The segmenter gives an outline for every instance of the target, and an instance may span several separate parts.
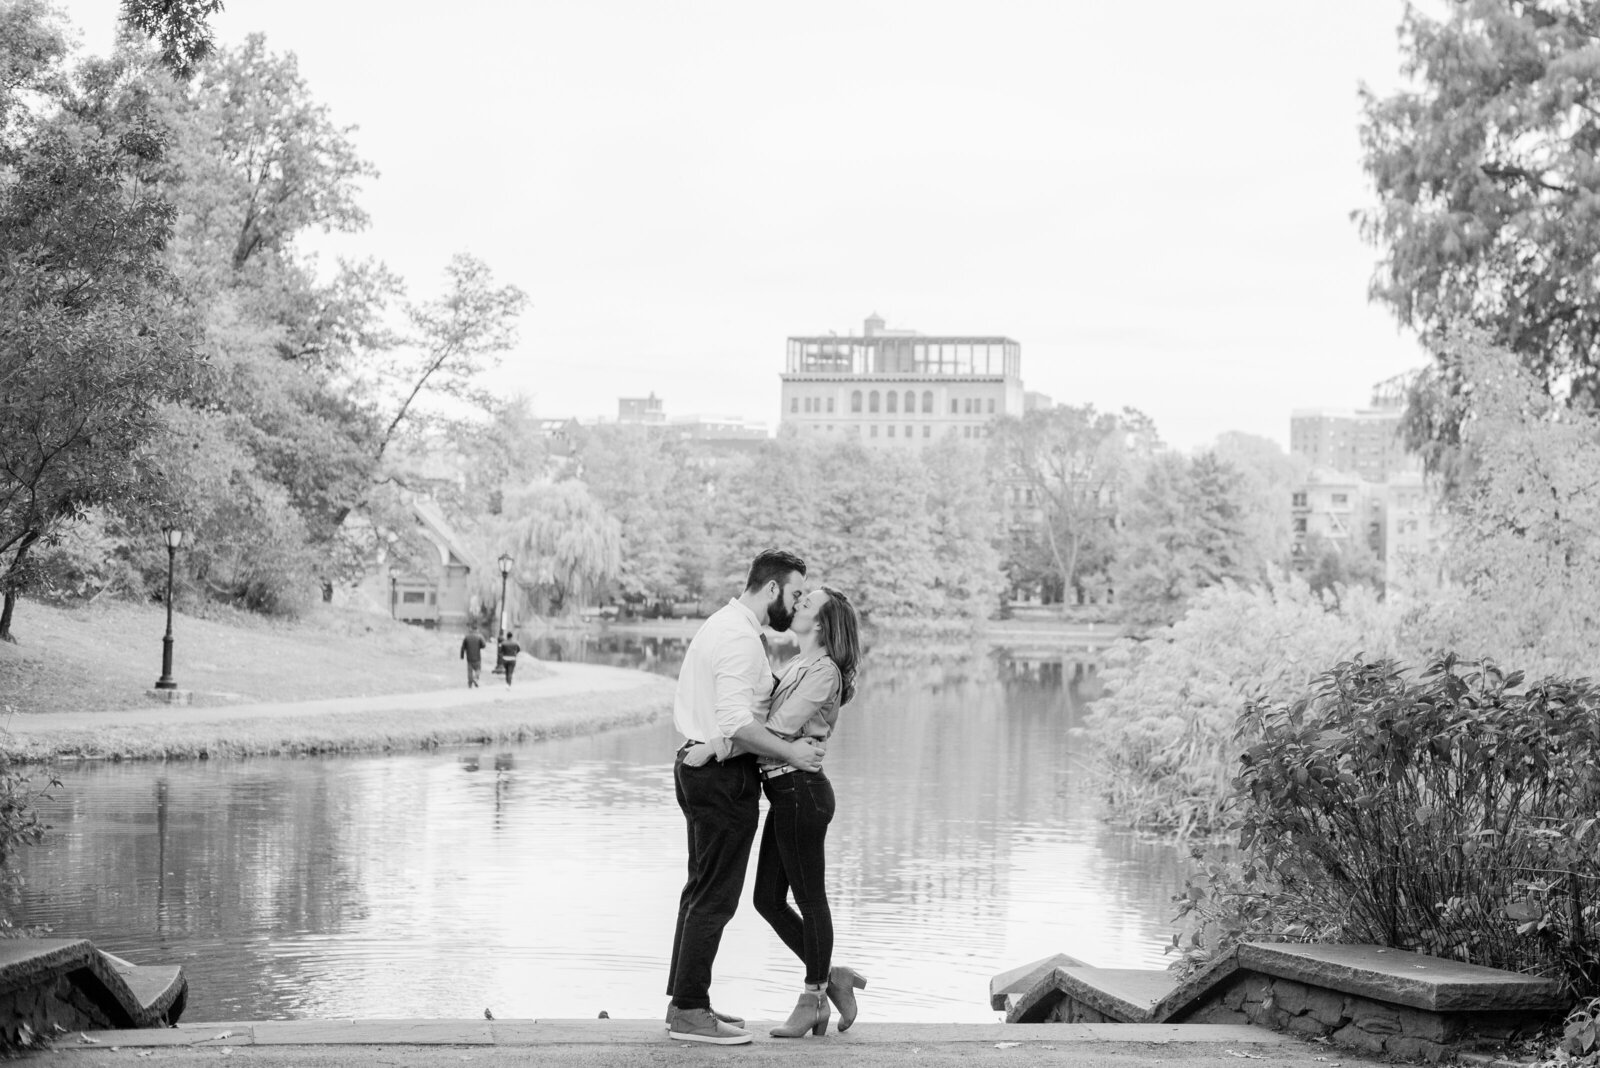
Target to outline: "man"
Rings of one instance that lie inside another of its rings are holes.
[[[497,653],[503,664],[504,677],[507,687],[511,686],[518,656],[521,648],[519,643],[515,642],[513,632],[508,629],[498,646]]]
[[[460,659],[465,659],[467,663],[469,688],[478,688],[481,673],[482,653],[487,643],[475,625],[461,643]]]
[[[773,679],[760,631],[764,624],[779,632],[787,630],[801,595],[807,565],[796,555],[782,550],[764,550],[750,568],[743,593],[711,616],[692,639],[680,671],[674,705],[674,724],[687,740],[677,753],[674,772],[677,799],[687,823],[688,877],[681,894],[667,988],[671,1001],[666,1015],[670,1039],[728,1045],[751,1042],[739,1018],[714,1012],[709,995],[712,967],[724,928],[736,910],[758,821],[758,798],[761,792],[755,754],[771,756],[810,772],[820,769],[824,747],[809,740],[790,742],[773,735],[753,717],[757,706],[770,700]],[[747,754],[693,768],[684,764],[684,752],[696,742],[738,737]]]

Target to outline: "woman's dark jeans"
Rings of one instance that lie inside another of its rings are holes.
[[[805,964],[807,984],[824,984],[828,981],[833,941],[831,914],[825,887],[825,842],[827,829],[836,809],[832,785],[823,773],[795,772],[762,781],[770,806],[762,833],[753,896],[755,907],[784,942]],[[797,911],[789,906],[787,898],[792,893]]]

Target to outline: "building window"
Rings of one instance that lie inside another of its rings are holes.
[[[921,409],[924,414],[932,414],[933,410],[933,395],[931,391],[924,391],[922,395],[922,404]]]
[[[914,392],[907,390],[904,396],[904,411],[908,414],[913,414],[916,410],[916,400]]]
[[[798,413],[799,409],[799,398],[791,398],[791,413]]]
[[[963,414],[971,414],[972,408],[972,402],[970,398],[965,398],[963,401]]]
[[[877,425],[872,425],[870,428],[870,437],[876,438],[878,435],[878,431],[879,429]]]
[[[1292,503],[1293,507],[1307,507],[1307,492],[1295,492],[1292,496]]]
[[[951,398],[950,403],[950,414],[958,414],[958,402],[956,398]]]
[[[888,391],[886,398],[886,409],[887,413],[897,413],[898,409],[898,393],[894,391]]]
[[[1348,505],[1348,494],[1336,493],[1331,495],[1331,501],[1333,505]]]
[[[833,396],[829,396],[826,401],[826,412],[829,414],[833,414],[835,410],[835,399]]]
[[[996,401],[991,397],[987,402],[987,414],[994,414],[996,410]]]
[[[931,425],[925,423],[922,428],[922,436],[928,439],[931,435]]]
[[[878,391],[875,390],[870,392],[868,399],[869,409],[870,413],[876,413],[880,411],[880,396]]]
[[[862,392],[859,390],[854,390],[851,396],[851,411],[859,414],[862,410]]]
[[[409,604],[421,604],[425,602],[425,595],[424,591],[403,591],[401,597],[402,603]]]
[[[895,425],[891,424],[887,426],[887,437],[892,438],[896,436],[896,429]],[[893,394],[891,394],[891,399],[893,398]]]
[[[1307,532],[1307,520],[1303,517],[1299,517],[1294,520],[1294,530],[1296,533],[1303,534]]]
[[[963,426],[962,430],[964,438],[971,438],[971,426]]]

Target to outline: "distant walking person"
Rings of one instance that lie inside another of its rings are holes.
[[[764,715],[774,682],[762,639],[761,627],[787,631],[801,595],[806,565],[796,554],[768,549],[753,561],[743,592],[709,618],[692,639],[679,674],[674,705],[674,723],[686,740],[676,754],[674,772],[676,796],[687,826],[687,880],[681,892],[669,969],[667,1022],[670,1039],[727,1045],[751,1042],[740,1018],[713,1011],[710,996],[712,969],[724,928],[736,910],[759,818],[758,800],[761,790],[756,754],[810,772],[820,770],[824,747],[808,736],[793,740],[778,737],[756,718],[758,707]],[[684,753],[703,742],[722,742],[739,739],[746,754],[691,767]]]
[[[505,682],[508,687],[512,684],[514,670],[522,647],[514,640],[513,632],[508,630],[498,646],[498,655],[503,663]]]
[[[467,683],[469,688],[479,688],[483,651],[488,643],[475,625],[463,640],[460,651],[460,658],[466,661],[468,670]]]

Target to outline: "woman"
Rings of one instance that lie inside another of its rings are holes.
[[[831,784],[822,771],[811,773],[762,757],[761,774],[769,808],[761,839],[753,897],[757,910],[806,967],[805,987],[789,1019],[770,1033],[777,1038],[826,1033],[830,1000],[840,1011],[838,1030],[847,1031],[856,1017],[854,990],[865,988],[866,978],[848,967],[831,965],[833,932],[825,885],[825,836],[836,806]],[[857,613],[840,591],[824,586],[807,594],[797,606],[789,629],[799,640],[799,651],[776,681],[765,723],[768,730],[790,741],[806,736],[824,740],[832,734],[840,708],[854,696],[856,667],[860,654]],[[684,762],[701,765],[714,755],[731,756],[740,752],[735,742],[730,750],[719,754],[708,743],[690,748]],[[792,892],[798,911],[787,903]]]

